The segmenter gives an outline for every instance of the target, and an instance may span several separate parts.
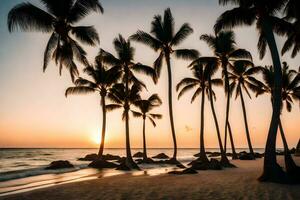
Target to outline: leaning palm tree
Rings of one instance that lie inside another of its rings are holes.
[[[258,92],[259,88],[256,83],[257,81],[255,77],[253,76],[255,75],[260,71],[260,67],[255,67],[252,62],[251,62],[247,60],[238,60],[234,62],[231,68],[232,69],[229,73],[229,77],[228,77],[231,82],[230,85],[230,93],[233,93],[235,89],[235,98],[240,97],[243,113],[245,127],[246,135],[247,140],[250,153],[251,159],[255,159],[255,155],[252,146],[251,142],[250,135],[247,118],[246,109],[244,99],[243,90],[251,100],[251,96],[249,92],[248,88],[254,92]]]
[[[73,81],[78,74],[77,66],[74,62],[74,57],[85,66],[87,65],[86,53],[77,41],[78,39],[81,43],[93,46],[100,42],[97,32],[93,26],[74,26],[74,24],[80,21],[92,11],[99,12],[103,12],[103,9],[98,0],[61,0],[57,1],[49,0],[39,0],[45,6],[44,10],[28,2],[19,4],[10,10],[8,17],[8,28],[10,32],[19,29],[25,31],[37,31],[47,33],[51,33],[51,35],[44,53],[44,59],[43,70],[45,71],[51,58],[53,58],[59,67],[60,74],[63,67],[67,68],[70,72],[71,77]]]
[[[266,50],[266,46],[268,45],[272,57],[274,68],[274,82],[273,107],[272,117],[268,134],[265,151],[264,164],[264,168],[263,173],[259,179],[261,181],[281,182],[285,182],[286,178],[285,174],[281,168],[277,163],[276,158],[276,138],[280,115],[281,99],[281,63],[273,31],[275,15],[282,9],[286,2],[286,0],[246,0],[219,0],[220,5],[234,4],[236,7],[223,13],[217,20],[214,28],[216,32],[218,32],[223,29],[231,29],[240,25],[246,25],[250,26],[256,22],[256,27],[259,32],[259,37],[258,46],[260,57],[264,57]]]
[[[283,108],[284,103],[288,112],[290,112],[292,108],[293,100],[300,101],[300,68],[298,73],[294,70],[290,70],[286,62],[283,62],[282,77],[282,103],[281,110]],[[263,79],[264,83],[259,83],[261,90],[257,92],[257,96],[262,94],[267,93],[271,95],[271,102],[273,101],[274,87],[274,70],[273,66],[266,66],[261,69]],[[295,173],[299,173],[300,168],[296,165],[291,156],[287,142],[285,136],[284,131],[281,120],[279,122],[279,129],[282,139],[284,148],[285,162],[286,169],[289,174],[295,175]]]
[[[156,124],[155,119],[161,119],[162,117],[162,115],[161,114],[151,113],[152,109],[161,105],[162,103],[161,99],[159,98],[158,94],[153,94],[147,99],[142,99],[135,102],[135,106],[139,108],[139,111],[136,111],[132,110],[133,116],[136,117],[141,117],[143,120],[143,162],[146,163],[152,163],[153,161],[147,157],[146,138],[146,129],[145,131],[146,125],[146,119],[150,119],[149,120],[155,128]]]
[[[251,53],[244,49],[240,49],[236,47],[235,34],[231,31],[218,32],[220,33],[214,35],[204,34],[200,36],[200,40],[205,41],[212,50],[214,52],[215,56],[218,60],[219,66],[222,70],[223,77],[224,79],[225,93],[227,97],[226,106],[226,112],[224,132],[225,136],[225,140],[224,147],[226,152],[227,135],[227,131],[230,127],[229,122],[230,98],[230,95],[228,95],[229,87],[228,72],[228,68],[231,64],[231,62],[237,59],[245,59],[252,60]],[[231,140],[231,144],[233,156],[233,160],[237,158],[233,141],[233,137],[231,133],[231,128],[229,134]]]
[[[205,164],[209,163],[205,150],[204,137],[204,124],[205,110],[204,112],[205,106],[204,108],[205,102],[205,95],[206,95],[210,96],[210,92],[209,81],[211,85],[218,85],[222,84],[222,80],[220,79],[211,79],[212,71],[215,71],[216,71],[217,67],[213,70],[212,69],[211,67],[201,63],[198,63],[191,67],[193,73],[193,77],[190,78],[190,77],[182,79],[177,85],[176,90],[179,91],[178,98],[179,98],[187,92],[193,89],[195,89],[195,91],[191,99],[191,103],[193,103],[197,96],[201,94],[201,107],[200,114],[201,112],[200,129],[200,155],[198,160]]]
[[[108,69],[102,62],[102,57],[101,53],[95,58],[95,65],[86,67],[84,71],[91,79],[91,80],[79,77],[75,82],[75,86],[67,89],[65,93],[66,97],[69,95],[74,94],[99,93],[101,100],[100,99],[102,110],[102,128],[101,141],[98,153],[98,159],[102,159],[105,141],[106,121],[106,99],[110,89],[114,83],[116,83],[120,77],[121,73],[119,69],[115,67]]]
[[[125,85],[125,94],[129,94],[129,86],[132,84],[138,85],[143,87],[147,87],[143,82],[136,77],[135,72],[143,73],[152,77],[153,81],[156,82],[156,74],[154,69],[148,66],[144,65],[140,63],[134,63],[134,49],[131,45],[130,41],[123,38],[120,34],[113,42],[115,50],[117,53],[116,57],[112,54],[102,49],[100,50],[102,54],[103,62],[108,65],[117,67],[122,73],[122,81]],[[129,123],[127,123],[129,120],[128,109],[129,111],[129,96],[126,95],[124,100],[126,105],[125,113],[126,127],[126,163],[129,168],[135,167],[136,165],[132,158],[130,146],[129,129]]]
[[[113,103],[106,105],[106,109],[109,110],[113,110],[121,108],[124,110],[122,115],[122,119],[125,120],[126,142],[126,159],[124,163],[126,169],[139,169],[139,168],[132,158],[130,149],[129,130],[129,112],[131,108],[129,107],[133,104],[136,104],[141,98],[140,96],[141,86],[140,84],[134,83],[130,88],[127,84],[127,86],[122,83],[118,83],[113,86],[110,90],[109,96],[111,100]]]
[[[171,11],[168,7],[164,12],[164,16],[159,15],[155,15],[153,20],[151,24],[151,29],[150,34],[140,30],[130,37],[132,40],[143,43],[153,49],[154,51],[159,52],[159,57],[155,60],[154,65],[157,75],[160,76],[163,61],[164,59],[167,65],[168,77],[168,99],[170,123],[171,127],[174,148],[173,158],[170,160],[177,164],[177,143],[176,138],[175,127],[173,118],[172,93],[172,78],[171,55],[174,54],[177,58],[188,59],[192,59],[197,57],[198,53],[196,50],[190,49],[174,49],[175,46],[177,46],[185,40],[193,31],[189,24],[184,23],[176,33],[174,33],[174,19],[172,15]]]

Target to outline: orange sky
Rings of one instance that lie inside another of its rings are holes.
[[[67,72],[59,77],[57,67],[52,63],[44,75],[42,72],[43,52],[50,35],[38,33],[17,33],[9,34],[6,25],[6,16],[10,8],[21,0],[5,0],[0,10],[0,42],[1,46],[0,55],[0,147],[97,147],[96,140],[102,122],[98,95],[71,96],[66,99],[64,95],[65,89],[72,84]],[[196,48],[204,55],[212,55],[210,50],[205,43],[199,41],[199,36],[204,33],[212,33],[212,28],[217,16],[226,9],[217,5],[217,1],[198,1],[192,0],[183,2],[178,0],[150,1],[143,0],[139,1],[129,0],[125,3],[121,0],[103,0],[104,15],[92,15],[86,18],[81,24],[88,25],[95,25],[99,33],[101,41],[101,48],[114,52],[112,48],[112,40],[120,32],[127,38],[138,29],[149,31],[152,18],[154,14],[163,13],[164,8],[171,7],[177,27],[185,22],[189,22],[194,29],[194,34],[180,46],[186,48]],[[191,94],[177,100],[177,95],[174,90],[174,105],[175,123],[179,147],[199,147],[199,106],[200,98],[190,105]],[[155,111],[164,115],[163,119],[157,122],[158,126],[154,129],[148,122],[147,127],[148,147],[172,147],[172,143],[167,106],[167,79],[166,68],[164,68],[158,84],[154,85],[149,78],[138,76],[147,83],[149,93],[143,91],[143,97],[147,98],[151,93],[158,93],[163,101],[163,106]],[[250,100],[245,98],[247,107],[250,131],[254,147],[264,147],[271,113],[271,107],[268,95]],[[107,147],[124,147],[124,125],[119,110],[108,114],[107,135]],[[238,47],[247,49],[252,52],[256,65],[271,64],[268,52],[264,60],[259,61],[256,50],[257,34],[253,26],[249,28],[240,28],[235,30]],[[233,100],[230,120],[233,127],[234,139],[237,147],[247,147],[246,141],[240,99]],[[295,146],[300,136],[300,129],[298,124],[300,120],[299,107],[296,102],[291,113],[283,112],[283,125],[285,129],[288,142],[291,147]],[[214,124],[212,120],[209,104],[206,104],[205,133],[206,147],[218,147]],[[186,67],[188,62],[172,59],[174,89],[176,84],[183,78],[192,74]],[[133,43],[136,48],[136,60],[150,66],[157,55],[149,48],[139,44]],[[130,122],[132,147],[142,147],[142,120],[133,118]],[[216,105],[221,130],[223,133],[225,110],[225,102],[223,89],[216,89],[218,99]],[[287,54],[281,59],[288,62],[292,68],[297,69],[299,65],[299,55],[291,60]],[[99,47],[94,48],[88,47],[89,57],[91,61],[98,51]],[[282,38],[277,38],[280,49],[283,42]],[[281,146],[281,139],[277,144]]]

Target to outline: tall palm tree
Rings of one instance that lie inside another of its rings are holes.
[[[293,100],[300,101],[300,68],[298,73],[294,70],[290,70],[286,62],[283,62],[282,77],[282,103],[281,108],[283,109],[284,103],[288,112],[290,112],[292,108]],[[257,96],[268,92],[271,96],[271,102],[273,101],[274,87],[274,70],[273,66],[266,66],[263,68],[261,68],[262,75],[264,82],[259,83],[261,90],[257,92]],[[287,172],[293,175],[298,172],[299,175],[300,168],[296,166],[296,165],[291,156],[287,142],[285,136],[281,121],[280,119],[279,125],[279,129],[282,139],[284,148],[285,162]]]
[[[219,79],[211,79],[212,71],[216,71],[217,67],[213,70],[212,67],[201,63],[197,63],[191,68],[193,73],[193,77],[190,78],[190,77],[182,79],[177,85],[176,90],[179,91],[178,98],[179,98],[187,92],[193,89],[195,89],[195,91],[191,99],[191,103],[193,103],[197,96],[201,94],[201,107],[200,114],[201,112],[200,129],[200,152],[199,161],[200,161],[207,164],[209,161],[206,154],[205,150],[204,139],[204,124],[205,110],[204,112],[205,106],[204,108],[205,102],[205,94],[209,96],[210,96],[210,92],[209,81],[211,85],[221,85],[223,80]]]
[[[251,157],[253,157],[250,159],[255,159],[255,155],[252,147],[248,125],[246,110],[243,92],[244,90],[251,100],[251,96],[249,92],[248,88],[254,92],[258,92],[259,88],[256,84],[257,80],[254,76],[255,75],[260,71],[260,67],[257,67],[253,66],[253,63],[247,60],[238,60],[234,62],[231,68],[232,69],[229,73],[229,80],[231,81],[230,86],[230,92],[233,93],[235,89],[235,98],[240,97],[243,113],[245,128],[248,145]]]
[[[129,116],[130,106],[141,100],[140,93],[141,89],[141,85],[135,83],[130,87],[127,85],[122,83],[118,83],[113,86],[110,90],[109,96],[110,98],[113,102],[112,104],[108,104],[106,107],[107,110],[113,110],[121,108],[124,110],[122,115],[122,119],[125,120],[126,142],[126,159],[124,164],[125,164],[128,169],[140,169],[137,165],[133,160],[131,154],[130,146],[129,133]]]
[[[95,58],[95,65],[86,67],[84,71],[91,79],[91,80],[79,77],[75,82],[75,86],[67,88],[65,95],[66,96],[73,94],[82,94],[93,93],[98,92],[101,98],[100,102],[102,109],[102,128],[101,141],[98,153],[98,159],[102,159],[105,141],[106,121],[106,99],[110,89],[114,83],[116,83],[120,77],[121,74],[119,69],[115,67],[108,69],[102,62],[102,57],[101,53]]]
[[[300,2],[296,0],[289,0],[286,5],[284,11],[284,18],[282,19],[276,19],[275,23],[274,30],[277,34],[284,36],[288,37],[287,38],[282,48],[281,53],[283,55],[290,50],[292,50],[291,55],[292,59],[293,58],[299,53],[300,49],[300,15],[299,11],[300,7]]]
[[[172,94],[172,78],[171,55],[174,54],[177,58],[188,59],[192,59],[198,57],[198,51],[191,49],[173,49],[185,40],[193,31],[189,24],[184,23],[176,33],[174,33],[175,26],[174,19],[172,15],[171,11],[168,7],[164,12],[164,16],[159,15],[155,15],[153,20],[151,24],[151,29],[150,34],[143,31],[139,30],[133,35],[131,37],[132,40],[143,43],[151,48],[156,52],[159,52],[159,56],[154,63],[154,67],[158,76],[160,76],[163,61],[164,59],[167,65],[168,77],[168,95],[169,115],[173,141],[174,147],[174,152],[171,161],[174,161],[175,164],[177,160],[177,143],[176,138],[175,127],[173,117]]]
[[[117,67],[122,73],[122,81],[125,85],[125,97],[124,101],[125,105],[125,110],[124,115],[126,122],[125,124],[126,128],[126,163],[130,169],[137,167],[132,158],[130,147],[129,128],[129,117],[128,112],[129,112],[130,96],[129,97],[130,91],[129,85],[133,84],[145,87],[147,86],[135,76],[135,72],[143,73],[152,77],[153,81],[156,82],[156,74],[154,69],[148,66],[144,65],[140,63],[134,63],[134,49],[131,45],[130,41],[123,38],[120,34],[113,42],[115,50],[117,53],[117,57],[110,53],[101,49],[103,60],[104,63],[113,66]]]
[[[277,163],[276,158],[276,138],[280,115],[281,95],[281,63],[273,31],[273,27],[275,16],[283,7],[287,0],[271,0],[273,1],[265,0],[219,0],[220,5],[232,4],[238,6],[223,13],[217,20],[214,28],[216,32],[218,32],[223,29],[230,29],[240,25],[246,25],[250,26],[256,22],[256,27],[259,33],[258,47],[261,59],[265,54],[267,44],[269,47],[274,67],[274,85],[273,108],[272,117],[265,149],[264,166],[263,173],[259,179],[261,181],[282,182],[286,181],[284,172]]]
[[[200,36],[200,40],[204,40],[214,53],[216,57],[219,61],[219,66],[222,70],[224,81],[225,91],[227,98],[226,107],[225,128],[224,126],[225,140],[225,151],[226,153],[227,132],[229,125],[229,121],[230,99],[230,95],[228,95],[229,87],[228,72],[228,68],[231,64],[231,62],[237,59],[247,59],[252,60],[251,53],[244,49],[240,49],[236,47],[235,34],[231,31],[222,31],[215,35],[204,34]],[[233,159],[237,159],[237,154],[236,154],[233,142],[231,131],[230,130],[231,145],[232,147]]]
[[[53,58],[59,66],[60,75],[63,67],[66,67],[70,72],[71,77],[73,81],[79,73],[76,65],[74,62],[74,57],[85,66],[88,64],[86,57],[86,53],[76,40],[80,41],[81,43],[93,46],[100,42],[96,29],[92,26],[74,26],[74,24],[80,21],[92,11],[103,13],[103,8],[98,0],[40,0],[41,4],[45,5],[45,9],[42,9],[28,2],[19,4],[10,10],[7,22],[9,31],[11,32],[18,29],[25,31],[37,31],[47,33],[51,33],[51,35],[44,53],[44,59],[43,70],[45,71],[51,58]]]
[[[141,117],[143,120],[143,162],[147,163],[152,161],[153,160],[149,160],[147,156],[146,139],[146,129],[145,131],[146,125],[146,119],[150,119],[149,120],[155,128],[156,125],[155,120],[156,119],[161,119],[162,117],[162,115],[160,114],[156,114],[151,112],[154,108],[160,106],[162,103],[161,99],[159,98],[158,94],[153,94],[147,99],[142,99],[135,102],[135,104],[139,109],[139,111],[133,111],[132,109],[133,116],[137,117]]]

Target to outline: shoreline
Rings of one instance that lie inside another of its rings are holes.
[[[19,199],[26,200],[38,200],[42,199],[49,200],[54,200],[79,199],[83,200],[104,199],[273,199],[300,199],[300,185],[284,185],[272,183],[261,183],[256,180],[261,173],[263,161],[263,159],[258,159],[254,161],[247,161],[235,160],[231,162],[239,168],[226,169],[219,171],[214,171],[210,170],[204,171],[198,171],[198,174],[190,175],[177,175],[163,174],[151,176],[147,174],[147,171],[139,171],[140,175],[129,174],[125,174],[108,177],[102,177],[91,180],[87,180],[70,183],[66,183],[21,193],[4,196],[0,197],[1,200],[15,200]],[[278,161],[282,166],[283,160],[283,156],[278,156]],[[300,165],[300,158],[295,156],[295,161]]]

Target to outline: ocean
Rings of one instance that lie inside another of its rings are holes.
[[[165,173],[173,168],[172,166],[160,165],[141,165],[141,171],[129,172],[125,172],[109,169],[100,170],[88,168],[89,161],[81,161],[77,159],[92,153],[97,153],[98,149],[48,149],[0,149],[0,196],[21,192],[27,191],[43,187],[48,187],[53,185],[76,181],[98,178],[126,173],[132,173],[132,175],[139,175],[147,173],[149,175],[155,175]],[[178,160],[184,164],[186,164],[196,158],[192,156],[200,151],[196,148],[182,148],[178,150]],[[71,169],[47,170],[44,168],[56,160],[68,160],[76,167]],[[170,156],[172,155],[173,149],[169,148],[147,148],[148,157],[151,157],[160,153],[164,153]],[[109,153],[114,155],[125,156],[125,149],[115,149],[105,149],[105,154]],[[216,148],[208,148],[207,151],[213,152],[217,152],[220,150]],[[132,154],[143,150],[140,148],[136,148],[132,149]],[[258,147],[255,152],[263,153],[264,149]],[[244,148],[237,148],[237,152],[248,150]],[[227,152],[231,152],[229,148]]]

